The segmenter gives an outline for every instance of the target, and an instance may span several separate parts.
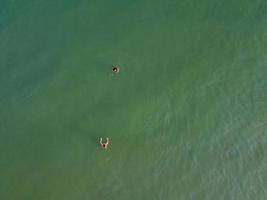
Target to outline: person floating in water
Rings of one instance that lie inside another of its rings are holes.
[[[115,73],[119,73],[120,69],[118,66],[114,66],[112,69],[112,72]]]
[[[106,138],[106,142],[101,142],[103,141],[101,136],[100,140],[100,144],[103,149],[107,149],[108,147],[109,142],[109,138]]]

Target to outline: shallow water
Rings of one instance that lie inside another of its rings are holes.
[[[227,200],[266,199],[267,175],[267,120],[267,3],[263,0],[250,1],[246,0],[227,1],[209,0],[198,2],[190,0],[172,1],[147,0],[129,1],[117,0],[110,2],[100,0],[96,1],[74,0],[35,1],[29,0],[22,1],[14,0],[0,2],[0,168],[0,199],[41,200],[127,199],[180,200],[206,200],[223,199]],[[107,152],[101,149],[98,142],[99,137],[109,137],[112,142]],[[120,74],[113,74],[111,70],[114,65],[120,66]]]

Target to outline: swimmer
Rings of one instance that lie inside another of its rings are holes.
[[[119,73],[120,69],[121,68],[115,66],[112,68],[112,72],[115,73]]]
[[[102,136],[100,139],[100,144],[103,149],[107,149],[108,147],[109,142],[109,138],[106,138],[106,142],[104,144],[102,141]]]

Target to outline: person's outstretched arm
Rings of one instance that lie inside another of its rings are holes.
[[[102,146],[102,136],[100,139],[100,143]]]
[[[106,144],[109,144],[109,138],[106,138]]]

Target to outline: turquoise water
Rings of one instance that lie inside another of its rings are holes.
[[[201,2],[190,0],[172,1],[147,0],[127,1],[117,0],[113,1],[51,0],[0,1],[0,199],[7,200],[54,200],[112,199],[117,200],[137,199],[166,200],[240,200],[254,199],[263,200],[267,199],[267,149],[267,2],[263,0],[250,1],[246,0],[227,1],[207,0]],[[107,152],[101,149],[98,142],[99,137],[109,137],[112,142]],[[120,66],[120,74],[113,74],[110,69],[115,65]]]

